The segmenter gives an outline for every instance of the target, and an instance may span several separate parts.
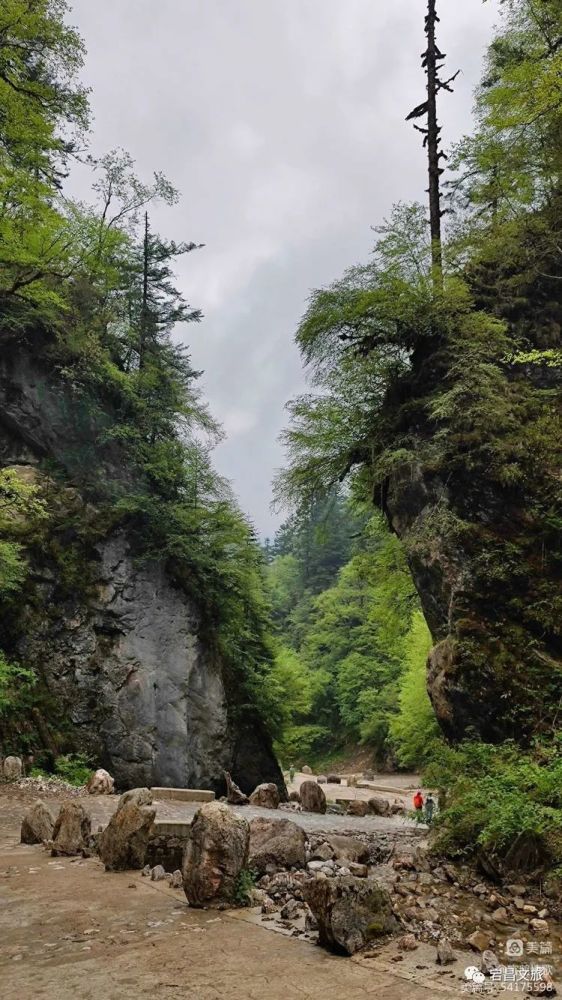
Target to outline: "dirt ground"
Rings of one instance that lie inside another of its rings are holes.
[[[54,859],[41,847],[19,845],[19,828],[24,808],[35,795],[5,788],[0,788],[0,996],[5,1000],[124,1000],[141,997],[199,1000],[317,1000],[357,1000],[369,997],[391,1000],[427,1000],[437,994],[460,995],[459,967],[440,972],[430,948],[426,956],[421,948],[411,960],[396,962],[397,948],[392,944],[375,956],[350,959],[335,957],[304,941],[274,933],[252,922],[252,911],[220,912],[188,909],[183,892],[141,877],[139,872],[108,874],[97,859]],[[87,800],[94,819],[104,823],[115,801]],[[162,802],[159,813],[173,809]]]

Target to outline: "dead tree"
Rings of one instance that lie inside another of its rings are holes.
[[[436,40],[436,26],[439,20],[436,10],[436,0],[428,0],[428,12],[425,19],[425,31],[427,38],[427,49],[422,55],[422,65],[427,75],[427,100],[413,109],[406,120],[412,120],[427,117],[427,128],[414,123],[414,128],[424,135],[423,144],[428,153],[430,227],[432,246],[432,260],[435,289],[442,290],[442,230],[441,221],[444,213],[441,207],[441,188],[440,179],[444,171],[440,162],[448,157],[441,148],[441,128],[438,121],[437,104],[437,97],[440,90],[452,91],[452,84],[458,75],[460,70],[447,80],[442,80],[440,75],[446,56],[439,50]]]

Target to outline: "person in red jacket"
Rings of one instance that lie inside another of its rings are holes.
[[[423,796],[420,790],[418,790],[413,799],[414,808],[418,814],[421,814],[424,805],[424,801]]]

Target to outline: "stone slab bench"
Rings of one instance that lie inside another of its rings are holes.
[[[185,802],[207,802],[215,800],[215,795],[213,791],[187,788],[155,787],[151,789],[153,800],[167,800]]]

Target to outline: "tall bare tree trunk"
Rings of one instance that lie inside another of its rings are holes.
[[[434,289],[436,294],[442,292],[443,282],[442,229],[441,186],[440,181],[443,170],[440,164],[442,159],[446,159],[446,155],[441,149],[441,130],[438,120],[437,95],[441,89],[452,91],[451,85],[458,73],[446,81],[441,80],[440,73],[445,55],[439,51],[436,39],[436,27],[439,22],[436,7],[436,0],[428,0],[428,10],[425,20],[425,31],[427,38],[427,49],[422,55],[422,65],[426,73],[427,81],[427,100],[418,106],[407,116],[407,120],[427,117],[427,128],[422,127],[414,123],[414,127],[424,135],[424,146],[428,150],[429,196],[429,209]]]

